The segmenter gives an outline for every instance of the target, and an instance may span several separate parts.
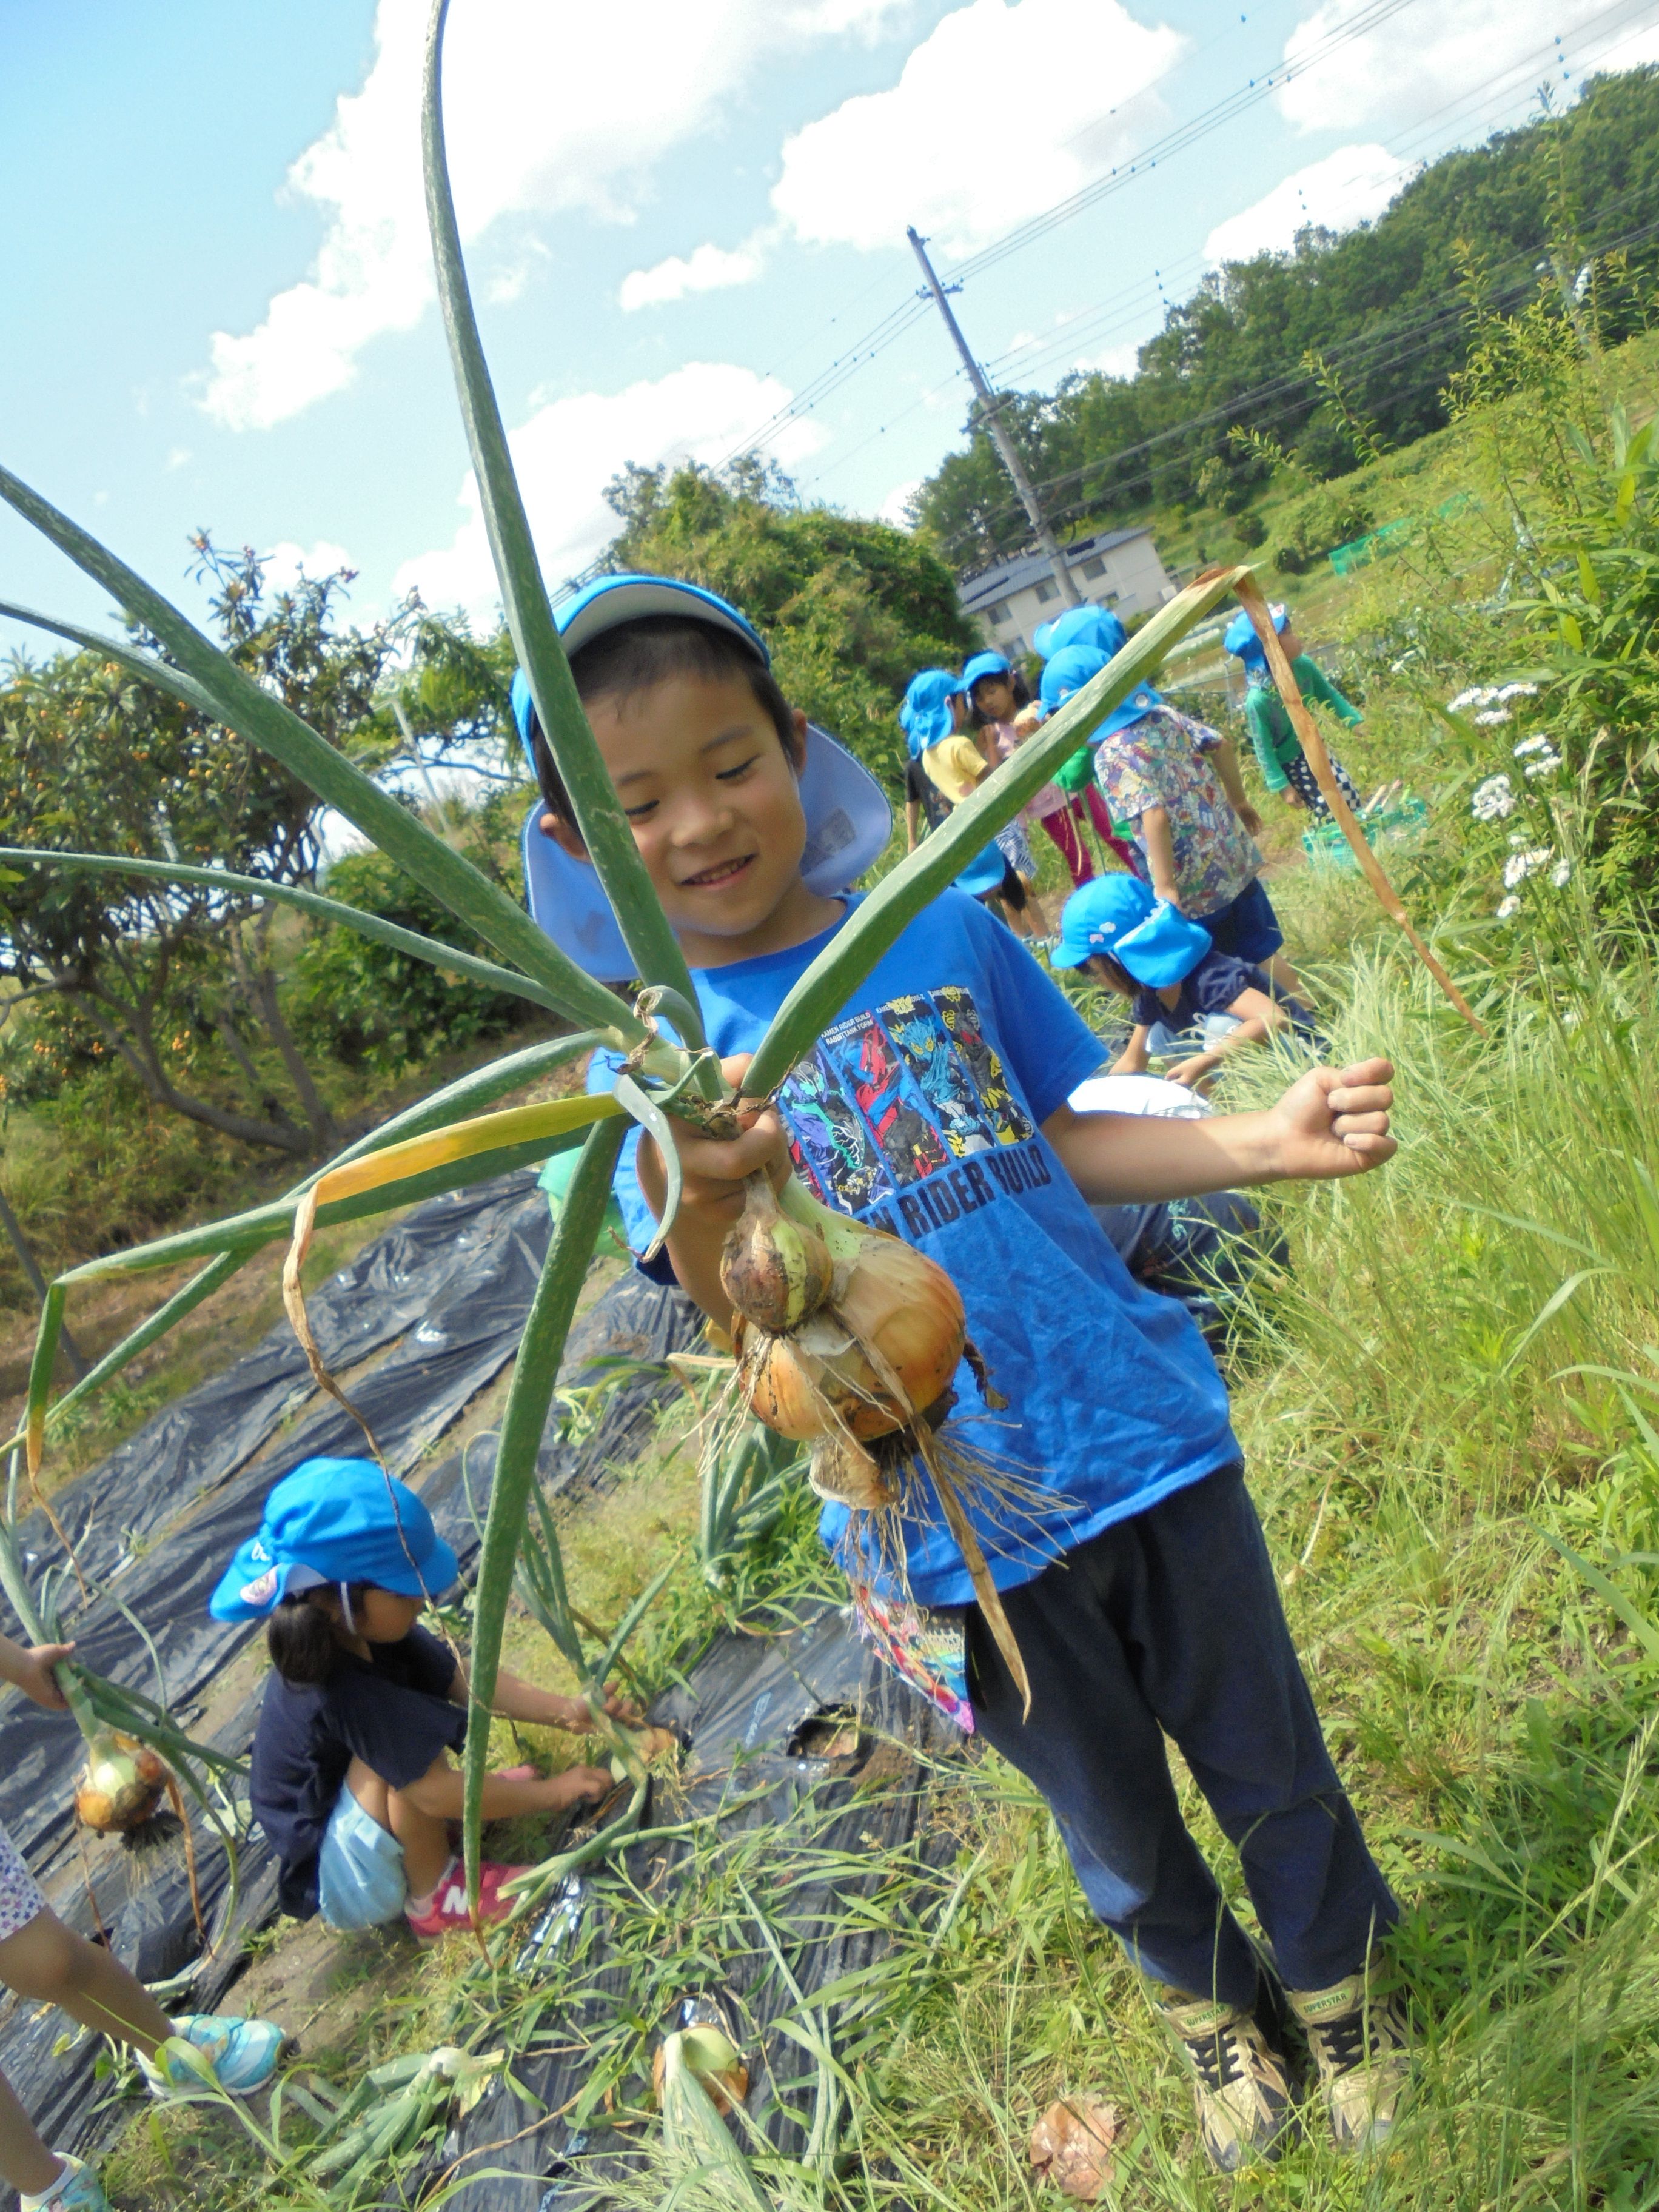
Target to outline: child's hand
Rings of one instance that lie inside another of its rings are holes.
[[[1391,1063],[1379,1057],[1337,1070],[1321,1066],[1310,1070],[1286,1091],[1267,1115],[1274,1141],[1277,1174],[1285,1179],[1331,1179],[1364,1172],[1382,1164],[1398,1150],[1389,1124]]]
[[[1165,1071],[1165,1080],[1194,1089],[1200,1088],[1206,1078],[1212,1075],[1218,1063],[1218,1056],[1212,1054],[1200,1054],[1183,1060]]]
[[[558,1712],[554,1723],[577,1732],[589,1732],[594,1725],[586,1698],[579,1696],[557,1699]],[[608,1718],[627,1727],[637,1727],[641,1723],[643,1717],[641,1708],[613,1689],[605,1694],[603,1709]]]
[[[604,1798],[616,1785],[610,1770],[595,1766],[569,1767],[551,1778],[548,1785],[548,1810],[564,1810],[585,1802],[596,1802]]]
[[[44,1645],[20,1651],[8,1678],[34,1703],[51,1711],[66,1711],[68,1702],[54,1675],[57,1664],[71,1657],[76,1646],[72,1643]]]
[[[773,1107],[750,1101],[738,1112],[743,1132],[733,1139],[716,1139],[704,1135],[690,1124],[671,1116],[670,1124],[680,1159],[683,1177],[681,1217],[688,1211],[724,1228],[742,1212],[744,1180],[756,1170],[764,1169],[775,1186],[782,1183],[789,1167],[787,1137],[781,1117]],[[639,1155],[640,1182],[647,1202],[660,1219],[665,1202],[665,1182],[660,1155],[654,1142],[647,1134],[641,1139]],[[735,1086],[749,1067],[752,1055],[744,1054],[721,1061],[721,1075]]]
[[[1264,824],[1260,812],[1253,804],[1247,801],[1235,807],[1236,814],[1242,825],[1251,836],[1262,835]]]

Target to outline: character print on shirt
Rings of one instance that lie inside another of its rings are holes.
[[[955,985],[928,994],[907,995],[833,1026],[810,1057],[798,1065],[778,1093],[795,1169],[823,1200],[912,1239],[1051,1180],[1052,1170],[1042,1147],[1028,1142],[1036,1133],[986,1036],[970,992]]]

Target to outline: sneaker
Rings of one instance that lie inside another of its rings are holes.
[[[1273,2161],[1297,2136],[1288,2062],[1253,2011],[1172,1990],[1152,2001],[1180,2045],[1192,2075],[1201,2142],[1212,2166],[1224,2173],[1234,2173],[1253,2155]]]
[[[418,1917],[405,1907],[406,1923],[418,1942],[429,1944],[449,1932],[471,1929],[476,1925],[468,1909],[465,1872],[458,1861],[448,1869],[434,1893],[430,1907]],[[503,1885],[531,1869],[485,1861],[480,1869],[480,1898],[477,1926],[489,1926],[507,1918],[516,1900],[501,1894]]]
[[[113,2212],[96,2172],[66,2153],[56,2153],[65,2168],[55,2185],[43,2194],[33,2196],[19,2193],[20,2212]]]
[[[1409,2029],[1405,2007],[1398,1993],[1378,1988],[1374,1968],[1360,1970],[1324,1990],[1286,1992],[1292,2014],[1304,2032],[1315,2063],[1336,2145],[1346,2151],[1377,2148],[1389,2136],[1410,2076]]]
[[[238,2098],[251,2095],[270,2081],[287,2039],[284,2031],[275,2022],[230,2015],[191,2014],[172,2021],[173,2038],[159,2048],[154,2060],[138,2058],[153,2096],[164,2101],[203,2095],[215,2088]]]

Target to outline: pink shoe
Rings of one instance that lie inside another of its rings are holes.
[[[406,1924],[419,1942],[431,1943],[447,1933],[494,1924],[509,1917],[515,1900],[501,1895],[502,1886],[530,1869],[485,1861],[480,1869],[480,1905],[476,1924],[467,1907],[465,1871],[458,1860],[441,1880],[428,1911],[418,1917],[405,1908]]]

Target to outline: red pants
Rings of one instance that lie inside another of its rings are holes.
[[[1113,833],[1109,811],[1098,788],[1091,783],[1085,792],[1073,796],[1065,810],[1058,810],[1042,818],[1042,824],[1062,854],[1075,889],[1093,878],[1094,865],[1079,830],[1085,803],[1089,818],[1103,843],[1133,873],[1144,872],[1134,849]]]

